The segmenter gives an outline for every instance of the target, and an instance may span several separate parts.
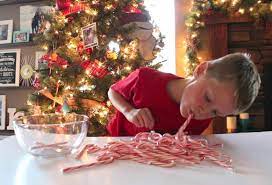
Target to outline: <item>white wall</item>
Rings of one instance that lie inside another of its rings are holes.
[[[145,0],[145,4],[150,14],[152,19],[158,26],[162,34],[166,37],[164,41],[165,45],[159,56],[158,56],[156,60],[160,61],[167,60],[160,69],[162,71],[171,73],[175,74],[176,72],[176,68],[175,47],[175,0]]]

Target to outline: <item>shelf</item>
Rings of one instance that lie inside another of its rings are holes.
[[[30,87],[22,86],[21,86],[7,87],[0,86],[0,90],[3,89],[1,90],[15,89],[22,89],[31,90],[35,88],[31,86]]]
[[[32,46],[37,45],[32,41],[28,42],[16,43],[14,43],[0,44],[0,49],[13,48],[20,47],[24,46],[22,47],[27,46]]]
[[[1,1],[0,2],[0,6],[6,5],[19,4],[29,3],[36,2],[42,2],[38,0],[3,0]]]
[[[3,136],[9,136],[14,135],[14,131],[12,130],[0,130],[0,135]]]

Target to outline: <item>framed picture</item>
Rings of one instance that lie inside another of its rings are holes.
[[[0,95],[0,130],[4,130],[5,128],[6,111],[6,95]]]
[[[44,16],[52,11],[52,7],[50,6],[40,6],[26,5],[24,6],[20,6],[20,30],[30,31],[28,32],[31,34],[36,34],[41,33],[47,28],[50,26],[49,22],[46,21]]]
[[[39,63],[40,59],[48,52],[42,51],[36,51],[35,54],[35,70],[37,70],[41,67],[39,65],[40,61]]]
[[[0,44],[2,44],[11,43],[12,41],[13,24],[13,20],[2,20],[4,21],[0,21]]]
[[[32,86],[32,84],[34,80],[35,74],[35,60],[33,56],[23,55],[21,55],[20,66],[20,86],[23,86],[28,87]]]
[[[91,48],[95,46],[98,46],[98,41],[96,31],[96,23],[93,23],[89,25],[82,28],[82,33],[84,46],[85,50],[87,48]]]
[[[27,31],[14,31],[13,34],[13,41],[14,43],[29,42],[29,32]]]
[[[15,86],[19,86],[20,65],[20,49],[11,49],[7,50],[0,50],[0,87],[6,87]]]

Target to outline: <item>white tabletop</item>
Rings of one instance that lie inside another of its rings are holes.
[[[61,158],[48,160],[44,159],[39,159],[27,154],[20,149],[14,136],[12,136],[0,141],[0,185],[85,185],[89,184],[96,185],[158,185],[172,185],[176,184],[193,185],[272,185],[272,132],[260,132],[258,133],[212,135],[207,137],[211,141],[218,141],[224,144],[224,153],[228,154],[232,157],[235,170],[233,173],[221,167],[215,166],[210,163],[206,163],[192,167],[177,166],[172,168],[164,168],[127,161],[115,161],[109,165],[98,166],[83,170],[67,174],[63,174],[60,169],[69,166],[80,163],[72,158]],[[105,138],[87,138],[84,143],[92,143],[102,145],[117,138]]]

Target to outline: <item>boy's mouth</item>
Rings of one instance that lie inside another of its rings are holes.
[[[192,114],[194,119],[195,115],[191,108],[190,107],[187,114],[188,114],[187,118],[188,117]]]

